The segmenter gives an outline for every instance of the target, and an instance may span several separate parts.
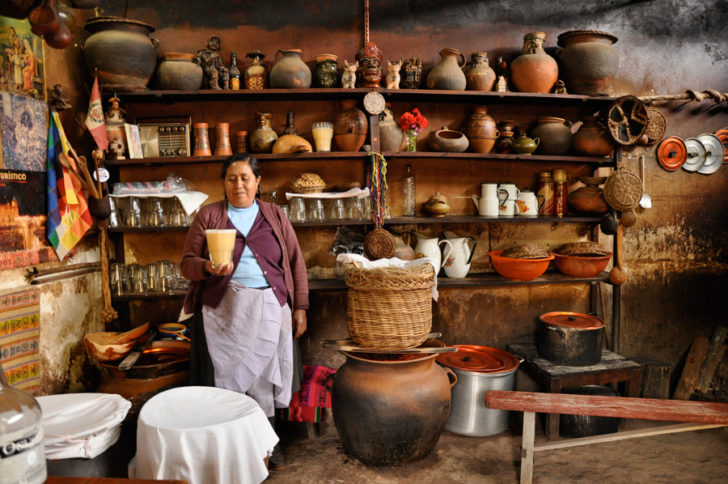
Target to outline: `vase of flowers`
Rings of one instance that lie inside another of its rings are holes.
[[[406,146],[406,151],[411,152],[416,152],[417,150],[416,144],[418,135],[428,124],[428,120],[420,113],[419,109],[415,108],[410,112],[406,112],[401,115],[399,122],[400,126],[403,130],[407,141]]]

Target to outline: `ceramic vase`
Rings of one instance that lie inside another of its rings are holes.
[[[614,150],[611,136],[605,127],[599,121],[599,119],[593,116],[588,116],[582,125],[573,136],[572,146],[575,153],[591,156],[609,156]]]
[[[262,63],[262,59],[265,57],[263,53],[257,50],[246,53],[246,57],[253,59],[251,63],[245,70],[244,75],[244,83],[246,88],[252,90],[261,90],[265,88],[266,75],[266,71],[265,67]]]
[[[321,54],[316,57],[315,71],[316,87],[327,88],[331,88],[338,87],[339,83],[339,78],[337,60],[337,56],[332,54]]]
[[[193,156],[209,156],[212,154],[209,140],[209,127],[208,123],[201,123],[193,123],[194,147]]]
[[[232,155],[232,150],[229,131],[230,127],[230,123],[217,123],[215,126],[215,147],[214,154],[217,156],[228,156]]]
[[[591,30],[575,30],[562,33],[558,38],[558,45],[562,47],[557,53],[561,67],[561,74],[569,93],[592,95],[606,95],[611,93],[613,81],[618,69],[619,61],[619,52],[612,46],[618,39],[609,33]]]
[[[428,74],[426,80],[426,85],[428,89],[454,90],[465,90],[467,81],[464,73],[461,68],[465,63],[465,59],[462,53],[455,49],[451,48],[444,48],[439,53],[441,60]]]
[[[277,133],[271,128],[271,113],[256,113],[256,121],[257,127],[250,135],[250,148],[252,152],[257,153],[271,152],[272,148],[278,137]]]
[[[403,150],[406,146],[406,141],[403,130],[394,119],[391,109],[387,106],[380,115],[379,126],[381,152],[398,152]]]
[[[302,59],[302,51],[299,49],[292,49],[288,50],[278,50],[276,53],[276,62],[270,72],[269,77],[271,88],[309,88],[311,85],[311,72],[309,68]],[[279,54],[283,55],[278,59]]]
[[[570,151],[572,143],[573,136],[570,129],[570,124],[562,118],[554,117],[542,117],[538,119],[537,124],[531,131],[531,136],[538,137],[541,141],[537,150],[537,154],[552,155],[565,155]]]
[[[486,52],[471,53],[471,62],[469,67],[465,70],[466,84],[467,90],[478,91],[491,91],[495,82],[496,75],[493,69],[489,67],[488,56]]]
[[[189,53],[169,52],[164,54],[163,59],[157,68],[156,77],[157,83],[160,89],[167,90],[193,90],[200,89],[203,79],[203,70],[201,66],[194,62],[195,54]]]
[[[469,142],[471,151],[478,153],[489,153],[492,149],[500,133],[496,128],[495,120],[487,114],[487,107],[483,106],[475,106],[469,117],[465,122],[463,130]]]
[[[514,59],[510,66],[511,74],[511,81],[519,92],[550,93],[558,78],[558,66],[556,60],[545,52],[543,48],[545,37],[544,32],[532,32],[525,35],[521,55]]]
[[[342,100],[342,110],[336,115],[334,125],[334,140],[336,145],[340,151],[358,151],[363,145],[365,141],[368,129],[368,122],[364,112],[357,108],[357,100],[353,99]]]

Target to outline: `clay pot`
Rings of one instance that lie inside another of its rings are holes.
[[[169,52],[164,54],[163,59],[158,66],[156,76],[157,83],[160,89],[167,90],[194,90],[198,89],[202,86],[203,74],[203,70],[201,66],[194,62],[195,54],[187,53]]]
[[[514,122],[509,120],[500,123],[500,133],[499,137],[496,141],[494,149],[496,153],[505,154],[512,152],[512,143],[513,143],[515,134],[514,129]]]
[[[513,152],[521,154],[532,154],[537,148],[540,143],[540,138],[531,138],[527,137],[525,132],[521,132],[521,133],[518,137],[514,139],[511,147]]]
[[[512,61],[510,68],[512,83],[519,92],[550,93],[558,78],[558,65],[555,59],[548,55],[543,48],[545,37],[544,32],[532,32],[524,36],[524,44],[522,50],[522,54]]]
[[[299,49],[292,49],[288,50],[278,50],[275,57],[277,60],[280,53],[283,56],[275,63],[270,72],[269,77],[271,88],[309,88],[311,85],[311,72],[309,68],[302,59],[302,51]]]
[[[92,78],[97,71],[99,80],[105,87],[120,89],[140,89],[146,87],[157,65],[157,54],[156,50],[158,41],[147,36],[156,29],[150,25],[139,21],[124,18],[107,16],[91,18],[85,25],[85,29],[91,33],[84,45],[83,50],[86,63]]]
[[[493,87],[496,78],[494,70],[488,65],[488,56],[486,52],[471,53],[471,64],[465,71],[467,89],[475,91],[491,91]]]
[[[366,138],[368,127],[368,122],[365,113],[357,108],[357,100],[353,99],[342,100],[342,105],[343,109],[336,115],[334,125],[334,140],[340,151],[358,151],[363,145]]]
[[[382,152],[400,152],[406,147],[406,139],[403,131],[399,124],[394,120],[392,112],[389,107],[385,107],[384,111],[380,115],[379,125],[380,139],[380,147]]]
[[[586,185],[579,188],[568,195],[568,207],[570,211],[581,214],[594,214],[601,215],[607,213],[609,208],[603,194],[603,189],[598,186],[606,181],[606,177],[580,177],[579,180]]]
[[[250,135],[250,148],[252,152],[256,153],[271,152],[272,148],[278,137],[277,133],[271,128],[271,113],[256,113],[256,121],[257,127]]]
[[[493,118],[487,114],[487,107],[483,106],[475,106],[471,114],[464,124],[463,131],[469,142],[471,151],[477,153],[489,153],[492,149],[496,140],[500,135]]]
[[[424,205],[424,210],[429,214],[436,217],[444,217],[450,210],[450,205],[446,197],[438,192],[437,192],[433,195],[432,195]]]
[[[588,116],[583,124],[573,136],[572,144],[572,148],[575,153],[591,156],[609,156],[613,151],[612,139],[606,128],[599,122],[598,118],[592,116]]]
[[[449,415],[451,402],[450,384],[447,372],[435,363],[436,354],[426,355],[375,355],[345,353],[346,361],[337,371],[332,390],[332,409],[335,425],[346,451],[367,465],[383,466],[400,465],[422,459],[430,453],[436,444]]]
[[[566,124],[567,123],[563,118],[553,117],[542,117],[538,119],[537,124],[531,131],[532,136],[537,137],[541,140],[537,150],[537,154],[552,155],[563,155],[569,152],[571,148],[573,136],[570,129],[570,123]]]
[[[593,95],[603,95],[610,94],[614,78],[617,72],[619,63],[619,53],[612,45],[617,41],[617,37],[605,32],[590,30],[575,30],[562,33],[558,38],[558,45],[564,47],[557,52],[561,67],[561,74],[569,93]]]
[[[442,129],[433,132],[429,139],[429,146],[432,151],[439,152],[463,152],[468,149],[469,143],[468,138],[462,132],[451,130],[446,127],[442,127]]]
[[[462,53],[455,49],[451,48],[445,48],[440,51],[441,60],[428,74],[426,80],[426,87],[429,89],[454,90],[465,90],[467,82],[465,75],[461,68],[465,63],[465,59]],[[462,63],[458,62],[462,57]]]
[[[315,74],[316,72],[316,87],[331,88],[338,87],[339,82],[339,78],[337,60],[337,56],[333,54],[321,54],[316,57]]]

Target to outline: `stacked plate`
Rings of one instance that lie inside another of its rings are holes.
[[[686,171],[699,173],[708,175],[716,172],[724,162],[728,162],[728,129],[722,129],[715,133],[704,133],[692,138],[682,139],[676,136],[668,137],[661,142],[657,150],[657,157],[661,166],[671,172],[681,167]]]

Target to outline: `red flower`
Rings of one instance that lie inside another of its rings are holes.
[[[422,131],[428,124],[428,120],[420,113],[419,109],[415,108],[410,112],[406,112],[401,115],[399,122],[400,126],[404,131],[412,130],[418,133]]]

